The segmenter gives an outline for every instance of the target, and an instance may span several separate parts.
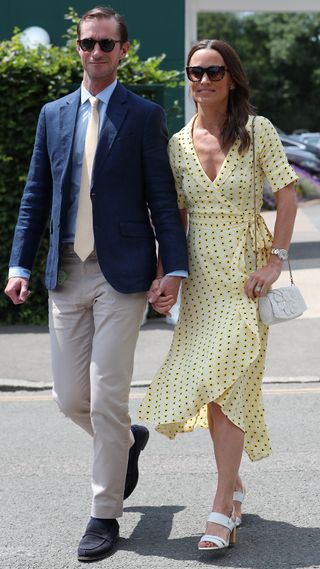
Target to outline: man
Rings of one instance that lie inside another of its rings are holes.
[[[112,550],[119,534],[118,518],[122,515],[123,501],[135,488],[138,477],[138,458],[148,439],[147,428],[130,424],[128,403],[135,345],[146,302],[146,293],[156,273],[155,237],[150,222],[150,212],[161,255],[165,274],[161,288],[170,308],[176,300],[181,278],[186,275],[187,259],[185,236],[179,217],[174,186],[166,151],[167,136],[164,114],[160,107],[133,94],[117,82],[117,67],[129,49],[127,29],[122,17],[109,8],[95,8],[84,14],[79,23],[77,46],[84,72],[81,88],[69,95],[44,106],[40,114],[31,164],[22,200],[12,248],[8,283],[5,291],[15,304],[23,303],[29,295],[29,277],[43,230],[50,215],[50,243],[44,280],[49,291],[49,322],[54,386],[53,394],[61,410],[93,437],[92,508],[90,519],[78,549],[78,559],[82,561],[101,559]]]

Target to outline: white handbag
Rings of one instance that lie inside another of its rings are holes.
[[[288,258],[288,263],[291,285],[287,287],[283,287],[272,289],[264,296],[259,298],[258,304],[261,321],[268,326],[296,318],[302,315],[307,308],[306,304],[299,289],[294,283],[290,263]],[[257,210],[256,205],[255,161],[254,116],[252,123],[252,135],[253,157],[253,174],[254,196],[255,222],[255,245],[256,267],[257,270],[257,227],[256,214]]]
[[[298,287],[293,284],[291,286],[272,289],[264,296],[259,298],[259,309],[260,317],[263,323],[269,326],[275,324],[287,321],[301,316],[307,307],[300,291]]]

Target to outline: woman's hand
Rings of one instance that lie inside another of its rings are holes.
[[[283,262],[279,259],[276,258],[269,261],[267,265],[257,270],[251,274],[246,283],[244,289],[247,296],[252,299],[266,295],[272,284],[277,280],[280,275],[282,267]]]
[[[297,209],[295,188],[293,182],[275,193],[276,205],[277,205],[275,226],[274,231],[273,247],[288,250],[292,234]],[[283,263],[277,256],[271,255],[267,265],[255,271],[248,279],[245,285],[245,292],[249,298],[254,299],[254,298],[266,295],[271,286],[278,278],[281,272]]]

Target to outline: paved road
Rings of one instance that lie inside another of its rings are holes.
[[[264,391],[267,420],[273,445],[273,456],[260,462],[252,463],[244,456],[242,471],[248,490],[243,528],[239,530],[237,546],[222,554],[211,555],[208,559],[196,551],[196,543],[204,528],[205,519],[210,507],[216,475],[208,433],[201,429],[191,434],[180,435],[175,441],[169,441],[152,430],[149,444],[141,455],[140,482],[136,490],[126,503],[124,516],[121,521],[121,539],[113,556],[96,564],[97,567],[115,569],[174,569],[197,568],[208,565],[216,567],[258,569],[301,569],[320,568],[320,485],[319,409],[320,403],[320,386],[314,384],[266,385]],[[90,506],[90,485],[89,470],[91,447],[89,438],[60,415],[48,393],[0,393],[1,430],[0,509],[1,522],[0,545],[0,567],[4,569],[70,569],[84,567],[76,560],[76,548],[86,522]],[[131,395],[131,409],[133,417],[145,389],[133,388]]]

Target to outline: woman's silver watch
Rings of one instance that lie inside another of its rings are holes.
[[[288,259],[288,251],[284,249],[274,248],[271,249],[271,254],[273,255],[277,255],[280,260],[285,261]]]

